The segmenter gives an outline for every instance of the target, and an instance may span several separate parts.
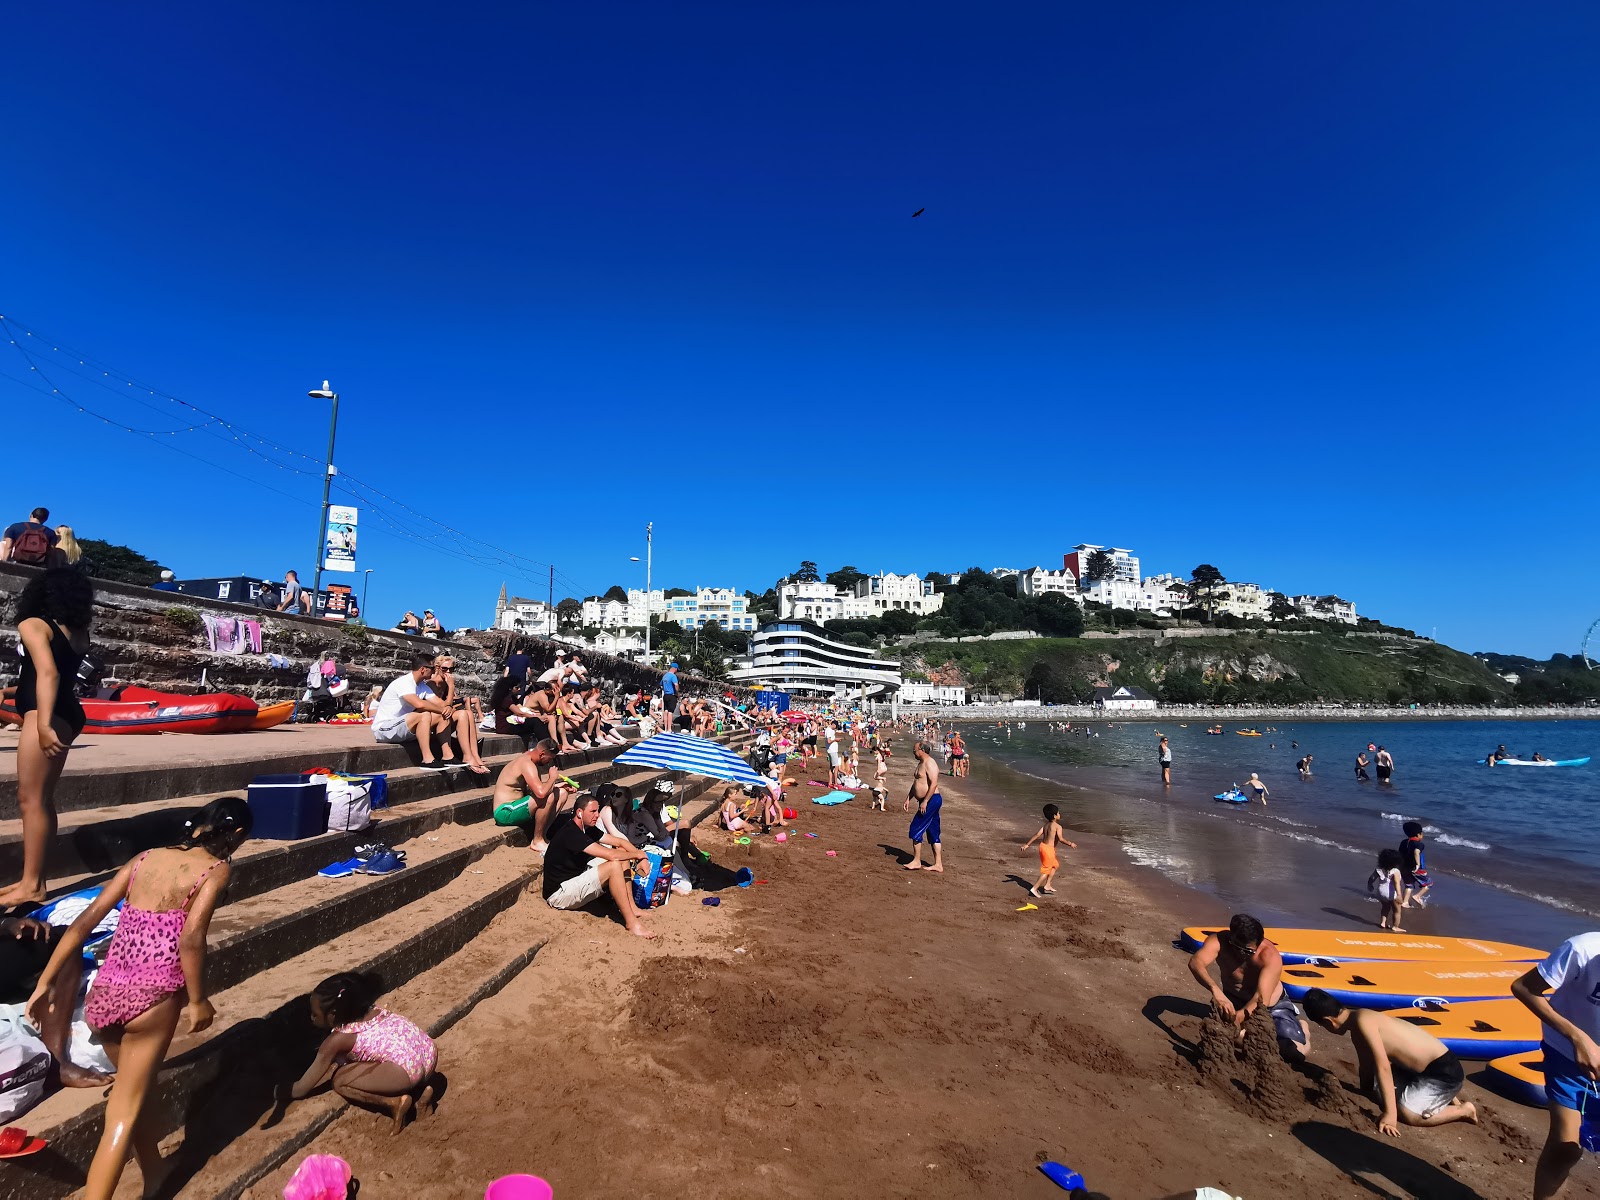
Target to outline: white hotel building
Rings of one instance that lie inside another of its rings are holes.
[[[757,625],[755,616],[748,608],[748,601],[742,592],[731,588],[698,588],[694,595],[669,597],[666,601],[664,619],[678,622],[683,628],[693,630],[715,622],[724,630],[755,632]]]
[[[900,662],[878,658],[871,650],[830,639],[822,627],[806,620],[781,620],[764,626],[751,638],[749,654],[735,662],[728,675],[731,681],[808,697],[859,695],[888,700],[902,685]]]
[[[878,617],[891,610],[902,609],[924,617],[942,609],[944,596],[936,591],[933,582],[914,574],[881,573],[859,579],[851,590],[824,583],[781,583],[778,588],[780,618],[810,620],[822,623],[836,618],[857,619]]]

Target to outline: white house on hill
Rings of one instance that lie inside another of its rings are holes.
[[[1119,686],[1115,687],[1096,687],[1093,703],[1107,712],[1154,711],[1157,707],[1157,701],[1152,695],[1140,688],[1131,686]]]

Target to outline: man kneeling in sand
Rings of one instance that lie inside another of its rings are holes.
[[[1309,1024],[1284,991],[1281,980],[1283,964],[1279,949],[1265,937],[1261,922],[1246,913],[1234,915],[1227,930],[1209,935],[1188,961],[1191,974],[1210,993],[1218,1014],[1239,1028],[1242,1039],[1244,1023],[1258,1010],[1264,1008],[1272,1019],[1281,1052],[1286,1058],[1303,1057],[1309,1048]],[[1214,963],[1220,975],[1220,986],[1209,973]]]
[[[1399,1137],[1398,1122],[1428,1128],[1460,1120],[1478,1123],[1475,1105],[1456,1099],[1464,1083],[1464,1071],[1456,1055],[1438,1039],[1409,1022],[1371,1010],[1351,1010],[1322,989],[1311,989],[1303,997],[1307,1014],[1330,1033],[1351,1035],[1358,1057],[1361,1088],[1383,1106],[1377,1129],[1386,1136]]]
[[[564,801],[563,789],[574,790],[564,781],[557,766],[558,746],[554,739],[544,738],[524,753],[516,756],[502,768],[495,785],[492,801],[493,820],[501,826],[526,825],[532,818],[532,849],[543,855],[547,850],[546,830]],[[546,774],[541,778],[540,768],[547,768]]]
[[[584,908],[609,891],[630,933],[649,939],[656,936],[644,928],[633,901],[625,864],[646,860],[646,855],[623,842],[621,848],[607,845],[598,826],[600,801],[590,794],[579,797],[570,818],[564,818],[553,833],[545,856],[542,891],[549,906],[563,911]]]

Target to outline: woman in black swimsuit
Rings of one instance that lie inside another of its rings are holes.
[[[73,691],[78,669],[89,646],[88,632],[92,617],[94,593],[89,577],[71,567],[49,569],[27,585],[17,600],[17,629],[25,654],[16,693],[16,710],[23,723],[17,754],[18,799],[23,828],[24,859],[22,880],[0,891],[0,907],[44,901],[46,893],[45,862],[57,825],[53,796],[71,744],[84,727],[85,714]]]

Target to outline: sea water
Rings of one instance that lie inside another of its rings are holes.
[[[1070,828],[1117,837],[1127,858],[1276,923],[1334,926],[1377,920],[1364,886],[1380,848],[1399,846],[1405,820],[1422,821],[1435,888],[1430,906],[1407,925],[1424,933],[1472,935],[1547,947],[1576,932],[1600,928],[1600,764],[1571,768],[1482,767],[1475,762],[1501,743],[1522,758],[1537,751],[1549,758],[1600,757],[1600,721],[1259,722],[1263,737],[1238,736],[1231,721],[1222,736],[1207,735],[1204,721],[1089,722],[1093,736],[1053,729],[1045,714],[1030,714],[1025,729],[976,724],[963,727],[978,775],[1009,799],[1036,810],[1042,800],[1059,802]],[[1257,772],[1270,791],[1267,806],[1216,803],[1211,797]],[[1378,783],[1369,745],[1386,747],[1396,760],[1393,782]],[[1161,786],[1156,739],[1164,732],[1173,750],[1173,786]],[[1367,753],[1369,781],[1358,781],[1353,767],[1359,752]],[[1311,778],[1300,779],[1295,762],[1312,754]]]

